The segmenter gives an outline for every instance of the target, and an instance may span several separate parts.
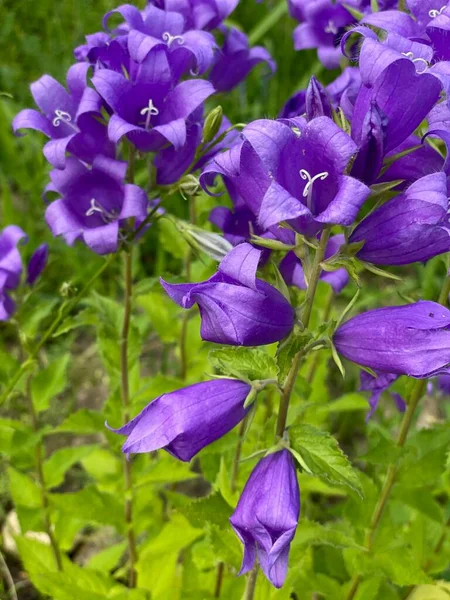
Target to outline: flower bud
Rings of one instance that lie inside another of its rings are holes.
[[[211,111],[210,111],[205,120],[203,131],[202,143],[206,144],[212,141],[218,133],[222,124],[223,116],[223,110],[221,106],[218,106]]]

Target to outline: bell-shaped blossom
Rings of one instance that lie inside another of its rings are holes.
[[[192,29],[209,30],[215,29],[220,26],[225,19],[232,13],[238,4],[239,0],[203,0],[200,2],[197,0],[151,0],[151,4],[166,10],[181,13],[185,19],[186,26]]]
[[[41,132],[51,139],[42,149],[46,158],[55,168],[64,169],[66,162],[66,150],[89,164],[99,153],[113,158],[115,151],[114,147],[108,139],[106,127],[98,119],[101,115],[102,101],[96,91],[87,86],[88,64],[79,63],[72,66],[67,73],[67,83],[68,91],[58,82],[49,75],[45,75],[31,85],[31,90],[33,97],[41,112],[31,109],[22,110],[14,119],[12,125],[15,133],[23,129],[33,129]]]
[[[187,309],[198,303],[201,317],[201,335],[204,340],[221,344],[251,346],[256,346],[274,343],[286,337],[293,328],[295,318],[293,309],[284,296],[275,287],[255,277],[262,253],[246,242],[235,247],[220,263],[218,272],[208,280],[200,283],[170,284],[161,280],[162,285],[170,297],[178,304]]]
[[[296,256],[294,252],[288,252],[279,265],[279,269],[287,285],[295,286],[303,290],[307,290],[307,284],[305,279],[303,267],[300,259]],[[328,283],[336,294],[340,293],[344,287],[348,284],[349,280],[348,272],[343,268],[330,272],[322,271],[320,278],[324,282]],[[325,260],[336,254],[341,246],[345,243],[344,235],[339,234],[330,238],[327,245],[325,253]]]
[[[369,311],[352,318],[338,328],[334,336],[334,343],[337,350],[341,355],[355,363],[372,369],[422,379],[445,373],[450,373],[450,311],[441,305],[430,301],[420,301],[413,304],[391,307],[386,307]]]
[[[4,321],[9,319],[15,310],[15,304],[8,294],[8,292],[17,288],[20,282],[22,271],[22,259],[17,246],[20,242],[26,238],[26,234],[18,227],[14,225],[10,225],[0,232],[0,321]]]
[[[257,46],[250,49],[248,38],[244,33],[231,26],[228,30],[224,28],[225,36],[224,44],[217,56],[213,67],[209,75],[210,80],[216,90],[222,92],[231,90],[244,80],[252,69],[257,65],[264,62],[268,67],[270,72],[274,73],[276,69],[275,63],[268,51],[263,46]]]
[[[123,452],[127,454],[152,452],[163,448],[181,461],[189,461],[203,448],[226,434],[244,418],[250,409],[243,406],[251,388],[249,384],[233,379],[218,379],[195,384],[160,396],[147,405],[136,417],[119,429],[111,429],[116,433],[126,435],[127,439],[123,447]]]
[[[26,279],[28,285],[33,285],[39,277],[47,264],[49,251],[48,245],[44,243],[37,248],[33,254],[28,264],[27,269],[27,281]]]
[[[147,216],[148,200],[144,191],[136,185],[124,183],[128,164],[99,156],[94,159],[91,169],[74,158],[68,158],[66,169],[61,171],[55,170],[50,173],[51,181],[46,191],[59,193],[61,197],[48,205],[46,212],[46,220],[54,236],[61,235],[70,246],[78,239],[82,239],[88,247],[98,254],[105,254],[117,251],[121,225],[129,218],[135,218],[137,222],[141,221]]]
[[[240,575],[252,569],[257,559],[267,579],[277,588],[281,588],[285,580],[287,572],[290,546],[295,534],[300,514],[300,493],[293,457],[286,448],[266,456],[259,462],[249,477],[230,522],[238,537],[244,545],[244,555]]]
[[[450,251],[449,201],[447,191],[447,179],[445,173],[441,172],[423,177],[414,183],[401,195],[393,198],[368,215],[355,229],[349,239],[351,243],[365,241],[364,246],[358,251],[357,256],[367,262],[382,265],[402,265],[426,261],[433,257]]]
[[[146,152],[157,151],[170,142],[178,150],[186,144],[187,130],[186,120],[214,91],[212,85],[206,81],[195,79],[182,82],[174,87],[171,72],[166,53],[162,50],[156,50],[146,55],[145,59],[140,63],[134,80],[127,79],[124,75],[108,69],[98,70],[92,80],[97,91],[114,112],[108,123],[109,138],[116,143],[126,136],[137,149]]]
[[[378,406],[382,394],[397,380],[399,376],[391,373],[377,372],[375,377],[365,371],[361,371],[360,378],[360,391],[366,391],[370,392],[369,402],[370,408],[366,418],[366,422],[372,417]],[[406,404],[402,397],[397,393],[392,392],[391,395],[395,403],[397,408],[400,412],[404,412],[406,409]]]

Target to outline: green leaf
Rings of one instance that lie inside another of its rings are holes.
[[[57,572],[57,566],[53,551],[50,545],[38,541],[27,537],[17,536],[15,539],[20,557],[25,569],[34,584],[38,576],[44,574],[48,575],[53,572]]]
[[[150,483],[155,484],[165,484],[189,480],[199,477],[199,474],[192,471],[189,464],[175,460],[172,456],[162,454],[157,458],[159,459],[152,462],[147,470],[141,474],[135,486],[139,486],[146,485]]]
[[[40,591],[55,600],[105,600],[106,596],[111,588],[114,584],[114,580],[105,574],[88,568],[69,563],[63,572],[40,574],[34,577],[33,582]]]
[[[290,304],[291,300],[289,289],[275,262],[272,261],[272,269],[274,273],[275,281],[274,285],[283,296],[287,299]]]
[[[106,572],[112,571],[116,567],[127,548],[127,542],[123,541],[104,549],[93,556],[88,563],[90,568]]]
[[[305,519],[300,521],[293,543],[293,547],[302,546],[306,545],[308,547],[312,545],[329,545],[336,548],[356,548],[364,550],[362,546],[356,542],[352,535],[338,529],[339,524],[333,523],[325,525]]]
[[[166,295],[159,291],[153,291],[147,294],[139,296],[136,300],[136,304],[142,308],[149,319],[153,327],[162,341],[166,343],[171,343],[179,337],[180,322],[179,315],[180,311],[179,307],[168,299]]]
[[[299,326],[295,326],[293,330],[289,336],[278,344],[276,359],[279,371],[278,379],[280,384],[284,384],[285,381],[291,367],[294,357],[312,341],[312,334],[308,331],[302,331]]]
[[[53,429],[50,433],[55,433],[68,432],[76,434],[96,434],[104,430],[104,416],[100,413],[96,411],[87,409],[83,409],[71,414],[57,427]]]
[[[355,411],[367,411],[368,407],[368,403],[366,398],[362,393],[347,393],[334,401],[319,407],[319,410],[329,413],[337,413]]]
[[[89,446],[68,447],[55,451],[44,463],[44,478],[46,486],[49,489],[60,485],[64,480],[65,473],[76,463],[80,461],[91,453],[97,447],[91,445]]]
[[[8,474],[10,485],[11,494],[15,504],[35,508],[42,508],[42,494],[40,488],[31,477],[20,472],[10,466],[8,469]]]
[[[210,544],[214,552],[215,557],[217,561],[222,561],[238,570],[242,559],[242,547],[236,535],[229,525],[224,528],[217,526],[219,525],[208,524],[207,529],[208,531],[206,539]]]
[[[70,355],[66,354],[52,362],[49,366],[40,371],[32,380],[31,385],[31,392],[33,404],[36,411],[40,412],[49,408],[50,402],[53,398],[64,391],[68,383],[67,376],[67,369],[70,359]]]
[[[251,381],[271,379],[277,380],[278,370],[275,360],[268,354],[264,350],[256,348],[246,348],[242,347],[230,348],[227,347],[216,350],[212,350],[209,354],[209,360],[213,367],[225,375],[238,378],[247,381]]]
[[[420,585],[413,591],[408,600],[450,600],[450,585],[446,582],[439,582],[433,585]]]
[[[220,493],[216,492],[209,496],[193,502],[181,510],[185,516],[194,527],[203,527],[205,523],[213,524],[223,528],[228,526],[229,518],[231,515],[232,510],[229,505],[224,499]]]
[[[329,433],[311,426],[303,424],[295,426],[289,429],[289,437],[292,448],[301,455],[303,459],[313,474],[319,476],[332,485],[342,486],[351,490],[357,493],[362,497],[362,492],[360,480],[358,475],[345,455],[340,448],[334,437]]]
[[[403,280],[402,278],[388,271],[379,268],[367,262],[358,261],[363,265],[365,269],[374,274],[378,276],[396,281],[402,282]]]

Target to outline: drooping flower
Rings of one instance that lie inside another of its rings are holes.
[[[108,139],[106,126],[97,119],[101,116],[102,101],[96,91],[87,86],[88,64],[79,63],[72,66],[67,73],[67,83],[68,91],[58,82],[48,75],[43,76],[31,85],[31,90],[33,97],[41,112],[31,109],[22,110],[14,119],[12,125],[15,133],[23,129],[33,129],[41,132],[51,139],[42,149],[46,158],[55,168],[64,169],[66,162],[66,150],[86,162],[91,163],[96,155],[101,154],[111,157],[115,156],[115,148]]]
[[[372,310],[352,318],[337,329],[334,336],[334,344],[339,353],[352,362],[375,370],[422,379],[445,373],[450,373],[450,311],[441,305],[431,301],[420,301],[414,304],[392,307],[388,307]]]
[[[378,406],[382,393],[386,391],[399,377],[397,374],[377,372],[377,377],[374,377],[366,371],[361,371],[360,378],[360,391],[367,391],[371,393],[369,400],[370,409],[366,417],[366,422],[372,417]],[[398,410],[403,413],[406,408],[406,404],[402,397],[397,393],[391,393],[391,395],[394,400]]]
[[[146,217],[148,206],[147,196],[141,188],[133,184],[124,184],[127,167],[127,163],[98,156],[93,160],[92,170],[74,158],[69,158],[65,170],[54,170],[50,173],[51,183],[47,188],[47,192],[57,192],[62,196],[48,205],[46,212],[46,220],[54,235],[62,235],[70,246],[78,239],[82,239],[88,247],[98,254],[105,254],[117,251],[119,238],[119,231],[126,219],[135,218],[138,222]]]
[[[122,451],[127,454],[152,452],[162,448],[182,461],[190,461],[201,449],[223,436],[238,424],[246,415],[251,408],[244,408],[244,403],[251,390],[251,386],[241,381],[232,379],[220,379],[195,384],[160,396],[154,400],[127,424],[118,429],[111,429],[116,433],[128,436]]]
[[[44,243],[37,248],[33,254],[28,264],[27,271],[27,284],[31,286],[34,284],[41,274],[47,264],[49,251],[48,245]]]
[[[262,570],[269,581],[277,588],[281,588],[286,578],[288,564],[290,544],[294,537],[300,513],[300,494],[294,462],[289,450],[283,449],[266,456],[259,462],[251,474],[242,493],[235,511],[230,519],[230,523],[244,546],[244,556],[240,574],[248,572],[258,559]]]
[[[222,344],[252,346],[269,344],[280,340],[289,334],[294,324],[294,310],[282,294],[275,287],[255,277],[262,252],[245,243],[233,249],[220,263],[218,272],[207,281],[200,283],[170,284],[161,279],[162,285],[170,297],[178,304],[186,309],[198,304],[202,321],[201,328],[202,339]]]
[[[365,261],[381,265],[402,265],[426,261],[433,257],[450,251],[449,201],[447,195],[447,178],[444,172],[432,174],[417,180],[401,195],[390,200],[368,215],[355,229],[349,239],[350,243],[365,241],[364,246],[358,251],[357,256]]]
[[[18,227],[14,225],[10,225],[0,232],[0,321],[7,321],[15,311],[15,304],[8,294],[8,291],[13,290],[19,285],[22,272],[22,259],[17,247],[20,241],[26,239],[26,234]]]
[[[304,290],[307,290],[307,284],[305,279],[303,267],[301,262],[294,252],[288,252],[279,265],[279,269],[287,285],[292,285]],[[347,270],[343,268],[332,272],[322,272],[320,279],[330,285],[336,294],[340,293],[344,287],[348,284],[349,276]],[[336,254],[341,246],[345,243],[344,235],[339,234],[330,238],[325,253],[325,259],[329,258]]]

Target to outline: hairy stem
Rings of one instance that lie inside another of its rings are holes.
[[[310,275],[305,301],[305,306],[302,317],[302,323],[305,328],[309,326],[314,300],[321,271],[321,264],[324,258],[326,248],[330,233],[330,229],[325,229],[322,233],[320,240],[319,246],[316,251]],[[285,430],[291,396],[293,391],[300,366],[304,356],[304,351],[300,351],[294,358],[292,365],[283,387],[280,403],[276,432],[276,437],[281,439]]]
[[[243,600],[253,600],[255,595],[257,578],[259,569],[257,562],[249,574],[248,579],[247,577],[246,587]]]
[[[57,541],[54,535],[50,514],[50,509],[44,473],[44,449],[42,441],[39,439],[36,444],[35,451],[35,456],[36,472],[40,488],[45,530],[48,536],[58,570],[62,572],[63,568],[61,552]],[[33,402],[31,392],[31,376],[27,378],[26,389],[26,393],[32,424],[33,430],[37,435],[40,429],[38,417]]]
[[[312,355],[312,359],[310,364],[305,378],[308,384],[312,382],[316,371],[319,364],[319,354],[320,353],[316,352]],[[330,316],[334,298],[334,294],[333,290],[330,286],[324,310],[322,317],[323,322],[327,322]]]
[[[128,358],[128,345],[131,315],[132,289],[132,245],[126,252],[124,256],[125,276],[125,301],[120,350],[121,376],[121,392],[123,407],[123,421],[125,425],[130,419],[129,373]],[[129,586],[132,588],[136,587],[137,581],[137,573],[135,568],[137,561],[137,554],[135,538],[133,526],[133,496],[132,473],[132,463],[123,455],[124,484],[125,490],[125,520],[127,531],[128,549],[130,562],[129,581]]]

